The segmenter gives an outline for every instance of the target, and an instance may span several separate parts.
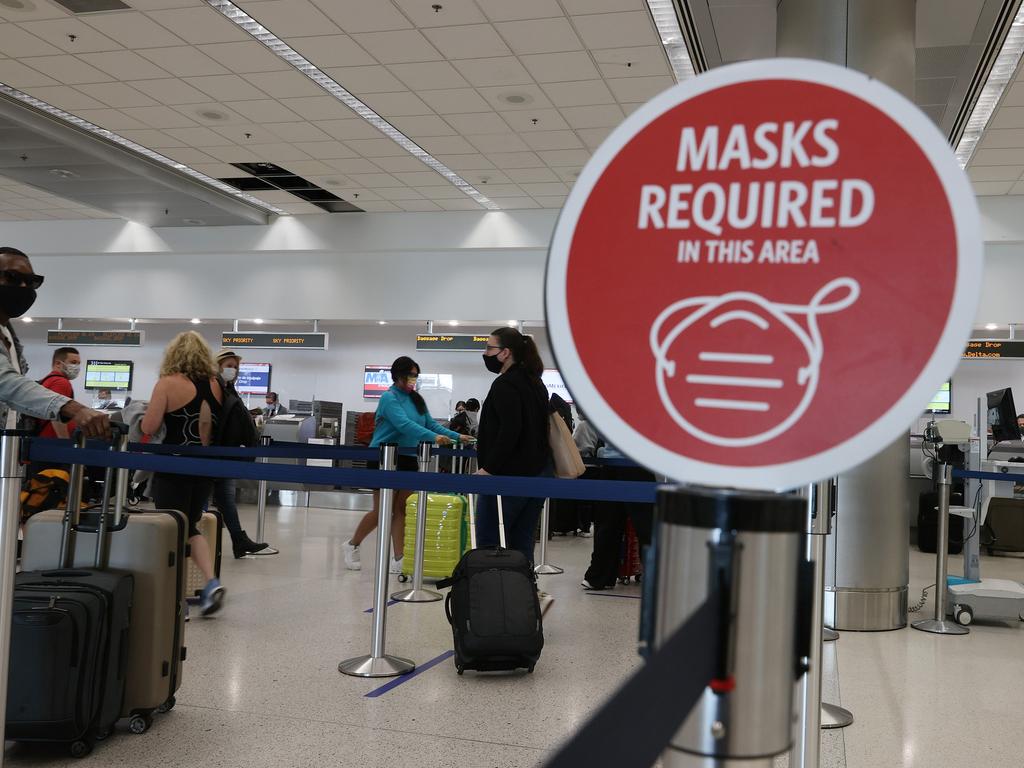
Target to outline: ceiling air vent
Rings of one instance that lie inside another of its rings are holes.
[[[75,14],[82,14],[108,11],[123,10],[129,10],[130,6],[120,0],[54,0],[54,2]]]

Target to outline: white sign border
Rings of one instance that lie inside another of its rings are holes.
[[[612,132],[587,163],[571,191],[557,221],[548,255],[545,283],[545,307],[551,345],[559,367],[576,400],[607,439],[626,454],[660,474],[677,481],[760,490],[779,490],[802,486],[840,473],[874,456],[906,431],[932,396],[958,365],[969,338],[980,294],[983,260],[983,243],[976,197],[948,142],[930,119],[906,98],[878,80],[834,64],[804,59],[771,59],[724,66],[670,88],[640,107]],[[913,385],[890,409],[861,432],[821,453],[791,462],[753,467],[737,467],[688,459],[661,446],[637,432],[609,406],[587,374],[572,337],[566,299],[568,256],[578,220],[589,194],[621,149],[655,119],[682,103],[713,90],[738,83],[780,79],[816,83],[849,93],[886,113],[912,137],[933,166],[949,201],[957,239],[957,277],[950,313],[937,346]]]

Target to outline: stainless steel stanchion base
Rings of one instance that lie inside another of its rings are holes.
[[[911,625],[915,629],[926,632],[939,634],[960,635],[965,635],[969,634],[969,629],[950,620],[942,620],[928,619],[915,622]]]
[[[850,725],[854,722],[853,714],[848,710],[837,705],[823,702],[821,706],[821,729],[831,729],[844,728]]]
[[[564,573],[564,569],[550,564],[542,564],[535,567],[534,570],[535,574],[542,575],[555,575]]]
[[[823,642],[830,642],[837,641],[840,636],[839,632],[827,626],[823,628]]]
[[[375,658],[369,655],[365,655],[342,661],[338,667],[339,672],[347,675],[366,678],[393,677],[409,673],[415,669],[415,663],[410,660],[394,656],[384,656]]]
[[[391,599],[397,601],[415,603],[437,602],[443,599],[443,595],[437,592],[426,589],[408,589],[391,594]]]

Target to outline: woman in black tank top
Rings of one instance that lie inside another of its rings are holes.
[[[201,336],[192,330],[176,336],[166,350],[160,373],[142,424],[144,433],[158,437],[162,434],[163,444],[189,446],[211,444],[220,413],[223,396],[211,350]],[[221,607],[225,592],[215,574],[209,546],[202,536],[198,527],[213,488],[213,479],[203,477],[156,473],[153,480],[153,497],[157,508],[179,510],[187,516],[191,557],[208,581],[200,598],[200,609],[203,616],[214,614]]]

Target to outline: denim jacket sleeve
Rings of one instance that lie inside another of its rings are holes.
[[[6,420],[6,412],[11,409],[23,414],[52,421],[59,419],[59,411],[70,399],[51,390],[18,373],[7,355],[0,353],[0,420],[0,427]]]

